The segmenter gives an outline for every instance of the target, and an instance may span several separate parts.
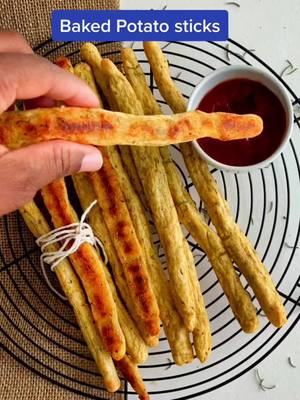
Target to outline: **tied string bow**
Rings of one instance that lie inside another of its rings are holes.
[[[41,252],[40,261],[43,274],[49,288],[61,298],[67,300],[64,296],[55,289],[50,282],[46,272],[45,264],[50,265],[51,272],[54,272],[56,267],[60,264],[60,262],[70,255],[76,252],[83,243],[87,243],[101,250],[104,256],[104,263],[107,264],[108,260],[104,247],[101,241],[95,236],[91,227],[85,220],[90,211],[96,204],[98,200],[94,200],[82,215],[78,223],[74,223],[55,229],[44,235],[43,235],[36,240],[37,245],[41,248]],[[60,248],[56,251],[47,251],[47,247],[53,244],[60,244]]]

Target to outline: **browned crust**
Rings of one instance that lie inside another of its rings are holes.
[[[61,68],[72,73],[73,73],[73,67],[70,60],[68,58],[64,56],[60,56],[54,61],[54,65],[55,64]]]
[[[130,383],[135,392],[139,395],[139,399],[142,400],[149,400],[150,398],[149,394],[148,394],[144,383],[138,369],[136,364],[126,355],[122,360],[115,362],[115,364],[117,368],[122,374],[125,379]]]
[[[87,144],[104,146],[117,144],[142,146],[147,145],[164,145],[194,140],[198,138],[208,136],[224,140],[230,140],[254,137],[262,132],[262,120],[256,115],[240,115],[221,113],[213,113],[207,114],[200,111],[195,111],[169,116],[162,115],[152,116],[138,116],[98,109],[91,109],[71,107],[58,107],[49,109],[45,108],[18,112],[5,112],[0,115],[0,144],[5,145],[9,148],[13,149],[48,140],[61,139]]]
[[[78,278],[68,259],[63,259],[57,266],[54,271],[65,294],[69,302],[72,307],[81,331],[90,351],[103,378],[104,384],[108,391],[113,392],[119,389],[120,383],[115,366],[111,357],[104,347],[103,342],[95,326],[90,308],[87,301],[85,294]],[[20,213],[29,229],[36,238],[49,233],[51,229],[45,218],[34,201],[31,201],[19,209]],[[56,251],[60,248],[56,242],[47,247],[47,251]]]
[[[135,192],[126,173],[122,168],[122,162],[120,156],[116,150],[110,147],[108,151],[111,162],[117,173],[127,204],[135,229],[143,250],[155,296],[157,300],[163,325],[172,353],[173,358],[176,364],[181,365],[193,361],[193,353],[189,338],[188,332],[176,309],[171,293],[169,282],[164,272],[155,248],[153,244],[151,230],[149,224],[148,218],[138,196]]]
[[[125,353],[125,339],[118,322],[116,307],[114,302],[99,258],[93,247],[86,243],[83,243],[78,250],[69,257],[83,285],[90,302],[94,320],[100,335],[107,350],[115,360],[121,359]],[[42,194],[45,204],[51,215],[54,226],[58,228],[78,221],[73,210],[70,205],[64,180],[61,179],[54,182],[43,189]]]
[[[119,257],[123,267],[126,280],[130,289],[129,292],[133,299],[138,314],[143,322],[145,331],[152,336],[158,337],[160,327],[159,312],[158,307],[151,285],[148,272],[143,259],[142,250],[135,231],[116,172],[112,166],[106,151],[102,147],[103,165],[100,171],[89,174],[90,179],[93,186],[108,229],[115,247],[117,249]]]

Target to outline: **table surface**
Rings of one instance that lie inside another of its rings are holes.
[[[183,5],[185,9],[225,9],[229,10],[230,26],[230,37],[242,44],[249,49],[255,49],[255,53],[273,68],[279,74],[287,64],[286,60],[290,60],[295,67],[299,67],[296,72],[283,78],[299,97],[300,95],[300,53],[298,42],[300,35],[300,25],[299,21],[300,9],[300,0],[239,0],[240,7],[226,4],[226,1],[210,0],[187,0],[183,2],[178,0],[151,0],[151,8],[160,9],[165,5],[170,9],[182,9]],[[300,346],[299,323],[283,342],[266,358],[258,366],[259,371],[265,380],[266,385],[276,383],[276,388],[272,390],[262,391],[256,381],[253,369],[232,382],[210,393],[201,396],[202,400],[240,399],[242,394],[244,400],[256,399],[289,400],[300,400]],[[149,8],[149,1],[121,0],[121,9]],[[296,251],[293,262],[299,275],[300,267],[300,250]],[[292,368],[287,362],[290,355],[298,368]],[[299,211],[295,213],[295,218],[299,220]],[[295,128],[294,137],[300,134]],[[300,199],[297,193],[297,203],[300,204]],[[299,313],[299,309],[294,312]]]

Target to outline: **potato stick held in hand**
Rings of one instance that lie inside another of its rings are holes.
[[[82,283],[90,303],[94,320],[99,333],[107,350],[114,359],[121,359],[125,353],[125,339],[119,324],[117,314],[117,310],[107,281],[105,275],[103,261],[99,258],[95,249],[89,243],[83,243],[76,252],[70,255],[69,257]],[[57,228],[78,222],[75,212],[70,204],[64,180],[60,179],[45,187],[42,191],[43,200],[51,216],[55,228]]]
[[[227,251],[249,283],[253,290],[261,306],[271,323],[277,327],[284,325],[286,321],[286,313],[284,307],[270,275],[266,268],[259,258],[252,245],[236,223],[229,209],[228,205],[222,195],[215,181],[210,173],[207,165],[195,152],[191,144],[182,144],[181,149],[189,172],[199,194],[206,206],[208,212]],[[155,80],[162,96],[166,101],[174,113],[180,113],[186,110],[186,105],[185,100],[176,87],[170,76],[167,61],[157,43],[153,42],[147,42],[143,45],[153,72]]]
[[[141,246],[137,238],[136,234],[124,197],[120,184],[106,152],[102,148],[103,161],[103,165],[100,171],[93,173],[89,173],[89,177],[92,183],[104,218],[112,240],[119,256],[129,288],[129,293],[135,305],[136,311],[144,326],[144,330],[157,342],[159,333],[159,312],[157,304],[152,288],[148,273],[143,258]]]
[[[189,141],[202,137],[213,137],[222,140],[232,140],[242,138],[249,138],[260,134],[262,127],[261,119],[254,115],[241,115],[222,113],[207,113],[196,111],[170,116],[137,116],[97,109],[91,109],[72,107],[54,107],[49,109],[45,108],[17,112],[13,111],[4,112],[0,116],[0,144],[7,146],[10,150],[49,140],[60,139],[98,146],[116,145],[157,146]]]
[[[173,358],[176,364],[181,365],[193,361],[193,354],[192,347],[189,340],[189,335],[176,309],[172,298],[168,281],[161,265],[152,241],[152,236],[149,225],[147,216],[139,198],[135,192],[127,175],[123,168],[121,159],[117,151],[113,148],[108,148],[109,157],[113,166],[117,172],[119,180],[121,184],[126,201],[129,210],[140,242],[144,252],[151,281],[159,307],[161,320],[172,352]]]
[[[54,271],[67,298],[74,311],[78,323],[85,340],[99,370],[103,378],[106,389],[111,392],[117,391],[120,386],[120,382],[111,357],[105,349],[102,341],[95,327],[91,312],[78,278],[68,260],[64,258],[56,267]],[[36,238],[49,233],[51,229],[35,202],[32,201],[24,206],[19,210],[26,224],[32,233]],[[58,251],[58,244],[52,244],[47,247],[47,251]]]
[[[140,148],[132,148],[132,152],[144,189],[150,207],[154,218],[155,224],[166,253],[170,278],[175,304],[187,328],[192,331],[195,324],[195,310],[194,299],[190,294],[190,283],[188,271],[188,267],[183,246],[183,236],[174,205],[168,186],[167,180],[159,151],[160,149],[139,147]],[[113,63],[108,60],[102,60],[102,67],[107,81],[111,88],[122,87],[122,97],[116,95],[116,89],[112,90],[114,94],[114,100],[118,105],[118,109],[133,113],[143,113],[142,108],[130,84]]]
[[[257,330],[259,323],[258,319],[256,315],[256,310],[250,299],[248,294],[243,287],[219,236],[206,224],[191,197],[184,187],[176,167],[172,160],[168,147],[162,147],[160,150],[168,180],[169,187],[175,204],[180,221],[183,224],[207,255],[235,315],[241,326],[244,331],[249,333]],[[134,89],[143,107],[145,113],[150,114],[161,113],[160,107],[149,88],[143,72],[132,49],[122,49],[122,58],[126,75]]]

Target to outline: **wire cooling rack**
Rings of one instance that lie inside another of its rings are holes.
[[[166,337],[162,334],[159,347],[150,350],[150,358],[140,368],[152,399],[160,400],[199,398],[203,394],[213,391],[241,376],[263,360],[283,341],[299,321],[300,281],[299,270],[296,265],[299,260],[298,243],[300,228],[300,172],[298,156],[300,149],[299,135],[296,131],[285,152],[273,163],[264,169],[245,174],[235,174],[212,169],[212,173],[218,182],[225,197],[229,202],[235,218],[252,242],[270,271],[287,310],[289,322],[281,331],[272,327],[264,316],[251,290],[246,283],[242,280],[257,307],[261,328],[256,334],[246,335],[241,331],[230,310],[229,306],[205,255],[186,232],[186,236],[194,254],[200,282],[212,327],[214,345],[211,360],[202,366],[196,359],[190,366],[178,367],[173,363]],[[103,399],[103,388],[94,364],[87,350],[69,306],[49,290],[42,276],[39,266],[39,250],[34,244],[34,240],[25,239],[26,229],[20,215],[16,215],[3,218],[7,243],[0,248],[0,290],[3,298],[0,302],[1,317],[0,324],[4,349],[22,364],[44,378],[66,389],[92,399]],[[274,75],[288,90],[296,115],[300,102],[299,98],[279,75],[261,59],[236,41],[230,39],[226,45],[211,42],[198,44],[174,42],[161,44],[169,60],[171,73],[186,99],[200,79],[213,70],[225,65],[241,63],[258,66]],[[62,54],[69,56],[74,61],[78,61],[79,46],[74,43],[53,43],[50,39],[35,48],[39,54],[53,59]],[[178,147],[173,145],[173,157],[187,188],[205,217],[205,211],[188,175]],[[150,86],[165,112],[169,111],[156,87],[142,48],[139,43],[132,43],[133,47],[146,74]],[[136,398],[132,390],[125,382],[120,393],[126,399]],[[154,233],[154,238],[163,266],[165,263],[165,255]],[[103,43],[99,43],[103,56],[118,57],[118,52],[107,52]],[[295,115],[295,130],[300,129],[300,119]]]

